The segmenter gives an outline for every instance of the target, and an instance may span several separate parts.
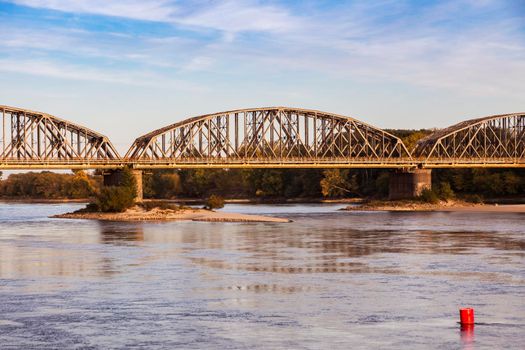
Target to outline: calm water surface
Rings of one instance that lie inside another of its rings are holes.
[[[340,205],[228,205],[224,210],[289,217],[295,222],[288,224],[172,222],[164,223],[122,223],[50,219],[49,215],[70,211],[81,205],[0,204],[0,349],[122,349],[143,348],[166,349],[429,349],[524,349],[525,338],[525,215],[518,214],[339,212]],[[473,329],[461,330],[458,324],[458,307],[474,306],[478,324]]]

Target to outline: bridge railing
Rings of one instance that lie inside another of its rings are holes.
[[[444,157],[433,157],[427,158],[419,157],[414,160],[419,163],[421,167],[432,168],[430,167],[439,168],[464,167],[478,168],[487,167],[525,167],[525,158],[511,157],[500,157],[496,158],[484,157],[474,158]]]
[[[122,167],[130,164],[118,159],[92,159],[80,158],[58,159],[25,159],[9,157],[7,158],[0,158],[0,169],[16,170],[19,169],[68,169],[110,169]]]
[[[408,158],[388,159],[389,158],[381,159],[371,157],[361,158],[341,158],[343,157],[327,158],[294,157],[278,158],[245,158],[239,157],[229,158],[207,157],[199,157],[197,158],[176,158],[154,159],[124,159],[124,161],[134,164],[135,167],[151,168],[178,167],[184,168],[189,167],[222,167],[227,168],[258,167],[303,168],[312,168],[349,167],[362,168],[366,167],[391,168],[395,168],[411,166],[417,165],[412,159]]]

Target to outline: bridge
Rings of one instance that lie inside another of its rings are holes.
[[[104,169],[110,169],[125,166],[118,152],[107,137],[90,129],[60,118],[45,113],[7,106],[0,106],[0,111],[2,115],[2,127],[0,157],[0,169]]]
[[[402,167],[413,163],[410,153],[399,138],[387,132],[352,118],[318,111],[280,107],[228,111],[191,118],[159,129],[137,138],[125,156],[125,160],[132,160],[137,166],[150,168],[161,167],[223,167],[310,168],[345,167]]]
[[[391,193],[396,197],[420,193],[421,189],[430,186],[430,170],[434,168],[470,168],[474,167],[525,168],[525,113],[502,114],[464,121],[444,129],[438,130],[417,142],[415,149],[409,151],[400,138],[384,130],[353,118],[336,114],[313,110],[283,107],[241,109],[193,117],[167,126],[138,137],[122,158],[106,136],[80,125],[45,113],[1,105],[2,123],[0,169],[102,169],[113,170],[128,166],[138,171],[146,169],[163,168],[382,168],[398,170],[391,180]],[[107,180],[108,185],[117,180]]]
[[[392,168],[390,169],[465,167],[496,167],[500,168],[525,167],[525,113],[504,114],[469,120],[435,132],[419,141],[415,150],[408,150],[400,138],[383,130],[353,118],[314,110],[280,107],[245,109],[222,112],[190,118],[151,132],[137,138],[122,158],[107,137],[83,126],[45,113],[1,105],[2,123],[0,169],[111,169],[128,166],[138,169],[168,168]]]

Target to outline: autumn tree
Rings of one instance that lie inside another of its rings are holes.
[[[320,181],[323,196],[328,197],[341,197],[356,193],[358,189],[356,175],[350,175],[349,170],[345,169],[344,170],[338,169],[328,169],[323,172],[324,178]]]

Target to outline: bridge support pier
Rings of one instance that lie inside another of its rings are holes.
[[[119,186],[122,182],[122,169],[114,169],[116,170],[111,170],[103,174],[103,186]],[[142,170],[138,170],[130,169],[136,181],[137,193],[136,202],[142,202],[143,198],[143,183]]]
[[[420,195],[424,189],[431,189],[431,169],[411,169],[409,170],[403,170],[392,172],[390,173],[389,186],[389,200],[408,199],[414,198]]]

